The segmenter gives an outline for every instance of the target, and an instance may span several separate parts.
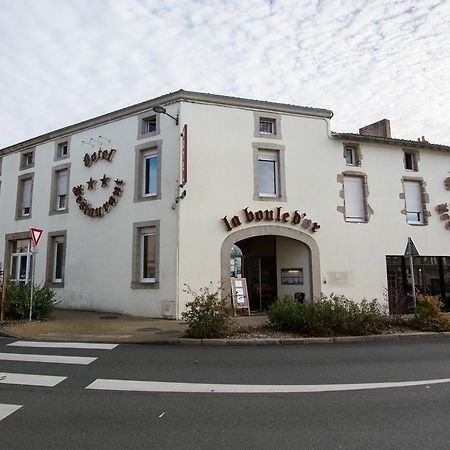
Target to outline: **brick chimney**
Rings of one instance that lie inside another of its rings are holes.
[[[360,135],[380,137],[391,138],[390,120],[383,119],[379,121],[359,129],[359,133]]]

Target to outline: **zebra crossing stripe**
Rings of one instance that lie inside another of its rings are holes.
[[[12,373],[0,372],[0,383],[3,384],[26,385],[33,386],[54,387],[55,386],[67,378],[63,376],[38,375],[34,374]]]
[[[85,357],[71,356],[51,355],[29,354],[4,353],[0,353],[0,360],[14,361],[37,362],[67,364],[87,365],[91,363],[97,359],[96,357]]]
[[[23,405],[4,404],[0,404],[0,421],[2,420],[19,409],[22,408]]]
[[[32,341],[17,341],[12,343],[7,344],[7,346],[22,347],[45,348],[66,348],[81,349],[104,350],[111,350],[117,347],[118,344],[85,343],[75,342],[48,342],[40,341],[42,342]]]

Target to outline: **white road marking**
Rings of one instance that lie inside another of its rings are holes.
[[[40,375],[32,374],[12,373],[0,372],[0,383],[5,384],[25,385],[36,386],[53,387],[55,386],[67,378],[68,377],[58,376]]]
[[[69,356],[51,355],[27,354],[5,353],[0,353],[0,360],[16,361],[35,362],[53,363],[66,364],[70,364],[87,365],[91,363],[97,359],[96,357],[85,357]]]
[[[23,405],[2,404],[0,404],[0,405],[0,421],[2,420],[22,407]]]
[[[46,348],[63,348],[86,349],[107,350],[111,350],[118,346],[118,344],[111,344],[91,343],[69,342],[49,342],[21,341],[17,341],[12,343],[7,344],[8,346],[23,347]]]
[[[221,384],[182,383],[128,380],[104,379],[97,379],[86,387],[86,389],[103,390],[128,391],[151,392],[196,393],[237,393],[241,394],[250,393],[307,393],[364,390],[393,388],[417,386],[435,384],[450,383],[450,378],[441,379],[418,381],[370,383],[344,384],[302,385],[255,385]]]

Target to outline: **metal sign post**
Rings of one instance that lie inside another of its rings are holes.
[[[35,270],[36,262],[37,248],[33,245],[31,250],[32,256],[32,263],[31,284],[30,297],[29,318],[29,322],[31,322],[32,318],[32,308],[33,302],[34,288]]]
[[[405,250],[405,256],[409,257],[409,262],[411,274],[412,292],[413,303],[414,315],[417,316],[417,307],[415,287],[415,281],[413,261],[413,257],[415,256],[419,256],[418,250],[417,249],[411,238],[409,236],[407,246]]]
[[[32,309],[34,290],[34,286],[35,272],[36,262],[37,248],[43,233],[42,229],[31,227],[30,232],[33,244],[31,249],[32,257],[32,268],[31,281],[30,298],[29,319],[30,323],[32,319]]]

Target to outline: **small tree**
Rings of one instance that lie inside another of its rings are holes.
[[[230,310],[226,304],[226,300],[221,298],[222,288],[214,289],[212,283],[207,287],[200,288],[199,291],[194,291],[187,285],[184,291],[195,298],[186,304],[187,310],[181,314],[182,317],[188,324],[187,336],[194,338],[218,338],[226,336],[230,330],[231,325]]]

